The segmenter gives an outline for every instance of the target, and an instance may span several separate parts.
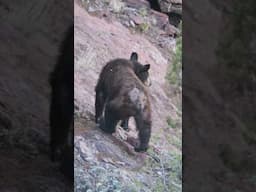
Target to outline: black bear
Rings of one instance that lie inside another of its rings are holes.
[[[60,160],[63,166],[62,168],[69,172],[70,176],[73,177],[73,159],[74,137],[74,129],[73,125],[74,117],[73,118],[74,110],[74,50],[74,28],[72,24],[68,30],[64,40],[61,45],[60,50],[60,54],[56,65],[53,71],[50,76],[51,95],[50,110],[50,142],[51,158],[53,162],[57,159]],[[69,161],[69,163],[66,162]]]
[[[137,76],[145,85],[150,86],[151,84],[151,82],[149,78],[148,72],[141,73],[139,70],[136,70],[135,73]],[[131,55],[130,60],[139,66],[137,62],[138,61],[138,57],[137,53],[133,52]],[[129,118],[126,119],[121,122],[121,126],[124,130],[128,130]]]
[[[149,64],[143,65],[138,62],[138,55],[134,51],[131,55],[130,60],[124,59],[116,59],[108,62],[102,70],[97,84],[95,89],[96,93],[95,110],[96,108],[95,117],[96,123],[99,123],[102,130],[108,133],[114,133],[117,123],[122,119],[122,126],[127,126],[129,117],[134,117],[139,134],[140,145],[135,147],[135,152],[145,151],[148,149],[148,145],[151,134],[151,110],[149,96],[147,88],[145,84],[148,79],[150,66]]]

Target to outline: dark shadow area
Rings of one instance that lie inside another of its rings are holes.
[[[49,82],[51,86],[50,118],[50,140],[51,160],[54,162],[59,161],[61,164],[61,169],[65,175],[67,175],[73,182],[74,178],[74,167],[73,163],[74,155],[74,25],[71,25],[68,29],[66,33],[65,38],[62,43],[60,49],[60,54],[56,65],[53,71],[50,76]]]
[[[73,22],[73,1],[54,1],[56,0],[28,1],[23,0],[21,1],[1,1],[0,6],[0,20],[1,24],[0,37],[0,58],[1,62],[0,79],[0,187],[0,191],[41,191],[68,192],[73,191],[73,148],[72,143],[67,147],[64,145],[62,154],[59,161],[52,162],[50,156],[50,101],[52,92],[49,81],[50,75],[59,59],[63,42],[66,37],[66,32],[68,28]],[[73,47],[70,54],[73,59]]]
[[[218,192],[236,191],[251,192],[255,190],[256,186],[255,174],[256,170],[256,131],[255,126],[256,92],[255,47],[256,49],[255,22],[256,17],[255,10],[256,4],[253,0],[245,2],[237,1],[205,1],[183,2],[183,106],[183,192],[199,191]]]
[[[175,13],[172,12],[168,14],[170,23],[171,24],[177,27],[178,27],[178,26],[182,19],[182,15]]]
[[[151,9],[155,10],[160,12],[161,11],[160,6],[158,0],[148,0],[148,1],[150,4]]]

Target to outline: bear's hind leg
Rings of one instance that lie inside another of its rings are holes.
[[[110,133],[111,134],[115,132],[115,129],[117,124],[119,120],[116,117],[114,112],[109,104],[107,104],[105,108],[104,120],[103,118],[101,118],[100,127],[101,129],[107,133]]]
[[[124,130],[128,130],[128,126],[129,118],[126,119],[121,122],[121,126]]]
[[[95,108],[96,112],[95,110],[95,122],[98,123],[99,123],[101,117],[103,112],[105,100],[102,92],[97,90],[96,93]]]

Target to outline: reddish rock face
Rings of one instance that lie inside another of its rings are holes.
[[[164,26],[169,23],[169,19],[168,15],[165,14],[157,11],[151,10],[151,14],[153,15],[156,20],[156,25],[161,29],[163,29]]]
[[[138,15],[130,15],[130,20],[131,18],[136,25],[140,25],[140,24],[144,23],[144,20],[142,16]]]
[[[167,35],[174,37],[175,37],[180,34],[180,32],[177,28],[172,25],[168,23],[169,24],[165,25],[164,29]]]

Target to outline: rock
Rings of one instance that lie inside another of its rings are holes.
[[[124,0],[124,1],[128,7],[131,7],[137,9],[144,8],[142,7],[150,8],[150,5],[148,1],[144,0]]]
[[[153,16],[156,20],[156,26],[158,26],[161,30],[167,23],[168,25],[169,21],[168,15],[165,14],[157,11],[151,10],[152,17]]]
[[[178,4],[182,4],[182,0],[170,0],[171,3]]]
[[[180,30],[174,26],[168,23],[169,24],[165,25],[164,29],[167,35],[175,37],[176,36],[180,34]]]
[[[170,11],[168,12],[172,13],[175,13],[181,15],[182,15],[182,5],[172,5],[174,6],[170,7]]]
[[[88,10],[88,12],[94,12],[96,10],[92,7],[89,7]]]
[[[131,27],[135,27],[135,24],[133,20],[130,20],[130,25]]]
[[[130,27],[130,25],[129,21],[125,21],[124,24],[126,27]]]
[[[168,14],[169,18],[171,24],[177,27],[179,24],[182,18],[182,1],[180,0],[158,0],[158,1],[160,8],[161,12]]]
[[[173,12],[181,15],[182,11],[182,1],[180,0],[158,0],[160,6],[161,12],[169,13]]]
[[[130,19],[137,25],[139,25],[143,23],[144,23],[144,18],[143,20],[142,16],[138,15],[130,15]]]
[[[133,146],[137,146],[139,144],[139,140],[134,138],[135,137],[128,137],[127,140],[128,143]]]

